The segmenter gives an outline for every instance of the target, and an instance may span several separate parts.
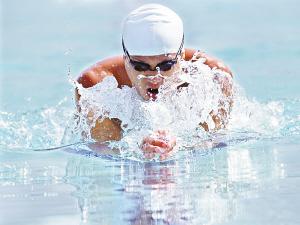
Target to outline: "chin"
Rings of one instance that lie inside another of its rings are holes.
[[[149,95],[145,93],[146,94],[141,95],[143,99],[148,101],[149,99],[150,101],[150,96]]]
[[[143,90],[136,88],[138,95],[140,96],[145,100],[149,100],[150,97],[148,96],[146,90],[141,89]]]
[[[147,101],[151,100],[153,101],[157,98],[153,96],[153,97],[146,92],[148,91],[142,91],[140,92],[139,93],[139,94],[143,99]]]

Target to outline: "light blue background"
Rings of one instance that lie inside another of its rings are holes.
[[[1,92],[1,109],[7,111],[23,111],[30,108],[54,104],[66,96],[71,96],[73,93],[67,79],[68,64],[71,69],[71,74],[74,78],[86,67],[103,58],[121,53],[120,39],[121,35],[121,22],[129,11],[144,3],[152,1],[145,1],[131,0],[123,1],[119,0],[105,1],[88,0],[82,1],[77,0],[19,1],[2,0],[2,27]],[[299,0],[281,0],[269,1],[247,0],[243,1],[233,0],[217,0],[183,1],[175,0],[173,1],[155,1],[169,6],[181,16],[185,25],[186,47],[192,47],[201,49],[212,55],[221,59],[233,69],[237,81],[245,88],[247,95],[262,100],[290,98],[300,98],[300,93],[298,89],[300,82],[299,74],[300,62],[300,35]]]
[[[245,90],[249,98],[255,98],[262,102],[273,100],[288,103],[285,109],[294,121],[286,129],[290,136],[270,139],[249,140],[245,143],[229,143],[229,147],[205,152],[200,151],[179,153],[178,160],[164,164],[152,164],[103,159],[58,151],[48,152],[15,151],[8,148],[0,149],[0,224],[79,224],[86,219],[89,224],[136,224],[143,216],[160,215],[160,211],[175,217],[185,225],[187,220],[193,224],[300,224],[299,213],[300,166],[299,161],[300,75],[300,2],[296,0],[189,0],[157,1],[170,7],[182,17],[185,27],[186,47],[198,48],[221,59],[232,68],[235,78]],[[73,89],[68,80],[68,70],[70,66],[72,78],[78,76],[83,69],[101,59],[121,53],[121,22],[129,11],[149,1],[129,0],[46,0],[42,1],[32,0],[21,1],[13,0],[1,0],[0,17],[1,26],[0,91],[0,127],[6,123],[15,125],[0,132],[0,145],[15,141],[27,144],[26,135],[37,137],[37,144],[44,143],[43,131],[56,125],[57,119],[63,120],[68,116],[60,115],[58,103],[67,96],[69,109],[73,107]],[[43,115],[42,107],[49,111],[49,122]],[[6,122],[6,112],[11,112],[13,116]],[[31,127],[36,123],[38,128],[31,132]],[[162,224],[161,220],[151,220],[158,224]],[[54,117],[50,110],[56,112]]]

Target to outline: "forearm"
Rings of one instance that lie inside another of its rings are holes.
[[[119,120],[115,119],[104,118],[103,120],[97,120],[94,127],[92,128],[91,129],[91,137],[96,141],[102,142],[109,141],[117,141],[121,139],[122,137],[122,131]]]
[[[214,78],[218,85],[220,85],[221,90],[221,94],[218,105],[217,109],[211,111],[209,115],[210,117],[210,121],[213,122],[214,126],[210,126],[208,125],[213,123],[208,123],[208,121],[200,124],[206,131],[213,131],[221,129],[226,127],[227,126],[231,110],[233,103],[233,80],[232,76],[226,74],[222,74],[220,75],[216,75],[216,77]]]
[[[211,123],[210,123],[207,121],[198,124],[207,132],[212,131],[216,131],[227,127],[230,112],[230,108],[229,110],[225,110],[227,109],[220,107],[217,112],[215,111],[211,111],[209,115],[211,122]],[[213,123],[213,127],[211,124],[212,123]]]
[[[97,119],[94,126],[90,129],[90,133],[92,138],[96,141],[101,142],[116,140],[120,140],[122,136],[121,121],[117,119],[113,119],[106,118],[102,119]],[[75,91],[75,99],[78,113],[81,113],[81,109],[80,104],[79,105],[80,96],[77,89]],[[92,126],[94,114],[93,111],[89,111],[86,118],[90,126]]]

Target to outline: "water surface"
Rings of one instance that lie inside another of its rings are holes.
[[[59,146],[68,120],[74,108],[73,99],[73,88],[67,79],[77,76],[82,69],[105,57],[121,53],[121,22],[127,12],[148,1],[133,0],[123,1],[91,1],[50,0],[41,2],[32,1],[20,2],[3,0],[1,4],[1,71],[0,155],[0,224],[193,224],[299,224],[299,179],[300,121],[299,60],[300,56],[299,41],[299,3],[295,0],[279,1],[239,1],[235,0],[191,1],[187,2],[177,1],[157,1],[171,7],[183,18],[187,47],[199,48],[224,60],[233,69],[235,78],[244,89],[251,103],[256,102],[257,111],[264,112],[268,108],[279,110],[275,117],[281,122],[279,128],[266,132],[263,121],[270,119],[269,114],[264,114],[242,124],[264,132],[258,133],[243,130],[225,135],[219,148],[196,149],[178,153],[174,160],[162,163],[149,163],[105,156],[88,152],[85,144],[52,151],[35,152],[31,149]]]

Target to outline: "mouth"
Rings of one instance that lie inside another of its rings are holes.
[[[151,100],[155,100],[157,98],[157,94],[159,93],[158,89],[148,88],[147,91],[147,93]]]

